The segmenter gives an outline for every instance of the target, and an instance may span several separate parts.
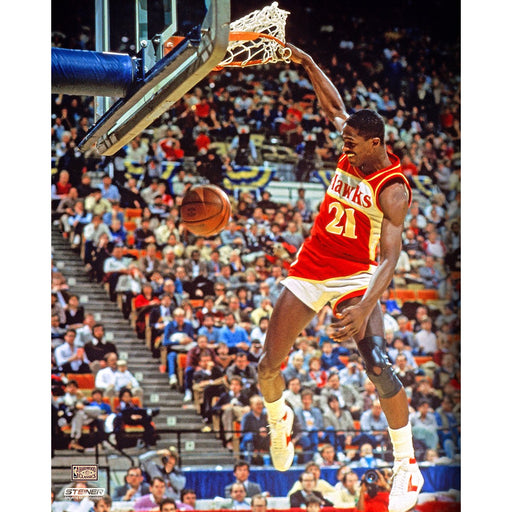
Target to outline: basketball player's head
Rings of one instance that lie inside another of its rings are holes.
[[[367,109],[362,109],[352,114],[346,121],[346,125],[355,129],[361,137],[362,137],[366,140],[375,138],[379,138],[382,145],[384,142],[385,124],[383,118],[375,111]]]

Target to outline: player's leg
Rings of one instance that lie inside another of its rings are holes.
[[[393,453],[395,461],[393,469],[393,483],[389,501],[389,512],[405,512],[411,509],[416,503],[424,481],[415,458],[412,437],[412,432],[409,420],[408,401],[404,388],[394,372],[387,355],[384,334],[384,326],[380,304],[377,304],[368,319],[365,330],[355,340],[365,365],[367,374],[376,387],[382,408],[388,422],[390,436],[393,447]],[[342,304],[340,309],[347,306],[358,302],[362,298],[354,298]]]
[[[285,388],[285,383],[281,373],[281,365],[289,353],[297,337],[316,315],[315,311],[308,307],[291,292],[285,288],[277,300],[271,316],[265,342],[265,348],[258,366],[258,380],[268,414],[271,440],[270,450],[274,467],[281,471],[286,471],[293,463],[294,449],[291,440],[291,431],[293,423],[293,412],[291,408],[286,406],[282,394]]]

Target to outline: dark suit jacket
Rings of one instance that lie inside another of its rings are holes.
[[[246,489],[246,494],[247,498],[249,498],[257,494],[261,494],[262,490],[260,485],[258,483],[252,482],[248,480],[244,484],[244,485]],[[224,490],[226,499],[230,497],[230,494],[231,486],[236,482],[233,482],[233,483],[226,486]]]
[[[129,485],[128,484],[124,484],[124,485],[116,487],[114,491],[113,497],[112,497],[114,501],[120,501],[129,489]],[[148,483],[144,482],[141,485],[141,495],[143,496],[150,493],[150,487]]]
[[[306,500],[302,493],[302,490],[298,490],[290,495],[289,499],[290,501],[290,508],[299,508],[306,503]],[[321,507],[327,506],[332,507],[333,503],[323,497],[319,491],[313,491],[313,494],[322,501]]]

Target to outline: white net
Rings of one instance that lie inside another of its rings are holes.
[[[270,5],[255,11],[235,21],[230,24],[230,39],[225,58],[216,68],[220,69],[227,67],[240,67],[270,63],[282,61],[290,62],[291,50],[285,47],[285,23],[289,12],[278,8],[278,2],[274,2]]]

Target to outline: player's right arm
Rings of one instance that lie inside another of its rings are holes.
[[[339,132],[342,131],[345,121],[348,117],[344,103],[339,92],[332,82],[314,61],[311,56],[290,43],[287,43],[287,47],[291,49],[292,53],[291,58],[294,63],[302,65],[307,73],[312,84],[321,107]]]

